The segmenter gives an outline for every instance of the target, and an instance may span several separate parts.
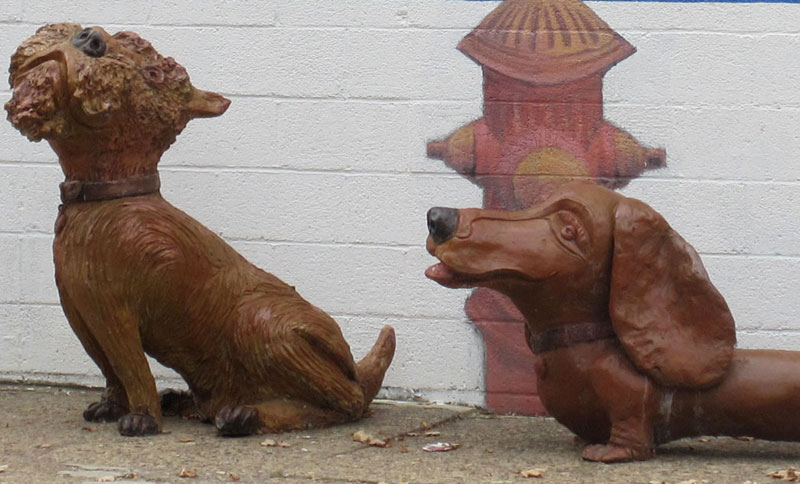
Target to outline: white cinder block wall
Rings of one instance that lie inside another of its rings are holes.
[[[454,47],[498,3],[455,0],[217,0],[65,1],[4,0],[0,4],[0,57],[5,63],[18,44],[43,23],[61,21],[104,26],[108,31],[134,30],[186,67],[196,87],[222,92],[234,102],[222,118],[193,121],[161,161],[164,197],[226,238],[251,261],[284,279],[339,321],[356,357],[366,354],[382,324],[394,324],[398,335],[398,352],[386,379],[384,396],[477,404],[483,403],[483,351],[480,339],[461,309],[467,292],[444,289],[425,279],[422,272],[433,260],[425,251],[425,211],[432,205],[479,206],[481,191],[439,162],[425,158],[425,141],[443,136],[481,113],[481,70]],[[648,145],[666,147],[669,167],[634,180],[624,192],[652,204],[701,253],[714,282],[726,297],[738,322],[740,346],[800,349],[800,29],[800,4],[777,4],[589,2],[590,6],[639,50],[610,71],[605,82],[606,116]],[[0,378],[102,385],[102,378],[71,332],[58,304],[50,248],[62,174],[47,144],[31,144],[4,121],[0,125]],[[161,386],[175,385],[175,374],[154,364]],[[0,104],[11,96],[5,84],[0,89]]]

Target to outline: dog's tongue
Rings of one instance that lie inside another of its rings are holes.
[[[438,263],[427,268],[425,272],[426,277],[440,283],[447,281],[450,281],[456,278],[456,273],[451,270],[445,265],[442,263]]]

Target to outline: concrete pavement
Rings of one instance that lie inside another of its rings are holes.
[[[417,484],[470,483],[694,483],[730,484],[787,482],[768,474],[800,466],[800,443],[777,443],[726,438],[686,439],[659,448],[657,457],[647,462],[609,465],[582,462],[579,448],[570,433],[550,418],[495,416],[473,408],[384,401],[373,404],[373,416],[359,422],[327,429],[230,439],[217,437],[213,426],[174,418],[165,419],[163,435],[141,438],[129,438],[118,435],[115,424],[86,423],[81,416],[83,408],[100,397],[96,389],[0,384],[0,483],[73,483],[98,482],[199,484],[221,482],[306,484],[323,483]],[[388,441],[386,448],[353,441],[352,435],[359,431],[375,439]],[[458,448],[447,452],[425,452],[423,446],[438,442],[458,444]],[[523,477],[521,471],[531,470],[542,477]]]

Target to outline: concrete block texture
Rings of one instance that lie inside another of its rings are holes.
[[[303,296],[338,319],[357,359],[370,348],[382,324],[394,324],[398,337],[397,354],[381,395],[482,405],[485,391],[483,343],[463,311],[467,291],[447,290],[425,279],[422,271],[434,260],[425,252],[425,211],[431,206],[480,206],[481,190],[439,162],[426,158],[424,144],[481,115],[481,68],[455,49],[457,42],[500,3],[457,0],[124,1],[10,1],[0,7],[0,58],[7,60],[18,44],[45,22],[67,21],[138,32],[164,54],[183,64],[197,87],[221,92],[233,101],[230,109],[222,118],[192,121],[162,161],[163,195],[229,241],[251,261],[296,286]],[[638,49],[636,53],[609,71],[604,84],[605,116],[647,145],[667,148],[667,167],[633,180],[623,191],[654,206],[702,255],[710,275],[731,306],[740,331],[740,346],[800,349],[800,306],[795,295],[800,289],[800,89],[800,4],[588,2],[593,10]],[[58,305],[50,248],[62,173],[47,143],[30,143],[5,122],[0,123],[0,378],[102,384],[99,372],[72,334]],[[163,385],[177,383],[175,374],[152,364]],[[7,85],[0,86],[0,104],[10,99]]]

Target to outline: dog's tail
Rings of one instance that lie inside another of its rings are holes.
[[[366,409],[380,389],[382,384],[385,373],[391,363],[395,352],[396,340],[394,329],[390,326],[384,326],[380,333],[376,342],[367,355],[357,363],[358,379],[364,394],[364,409]]]

